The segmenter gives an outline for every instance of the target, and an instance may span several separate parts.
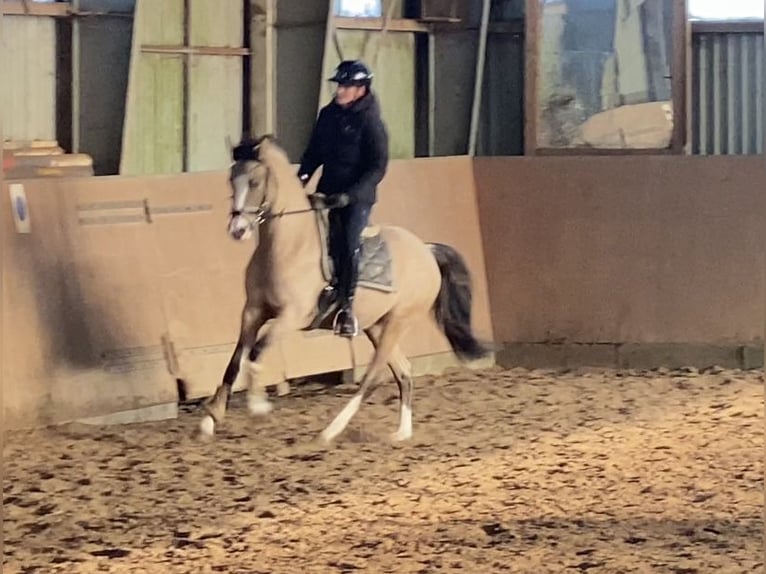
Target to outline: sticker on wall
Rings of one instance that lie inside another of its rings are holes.
[[[26,234],[31,233],[31,224],[29,210],[23,184],[17,183],[9,184],[9,190],[13,215],[17,233],[22,233]]]

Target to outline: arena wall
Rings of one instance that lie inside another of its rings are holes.
[[[580,157],[477,158],[475,168],[495,338],[505,349],[497,361],[515,365],[589,364],[631,366],[671,366],[719,364],[746,368],[762,365],[764,318],[764,228],[766,175],[762,156],[644,156]]]
[[[570,365],[647,366],[706,363],[749,367],[761,365],[764,318],[763,229],[765,171],[761,157],[643,157],[443,158],[392,161],[372,221],[403,225],[427,240],[452,244],[463,253],[473,274],[475,326],[480,335],[502,345],[499,363],[528,366]],[[184,380],[189,399],[206,396],[217,386],[235,341],[243,298],[242,273],[254,245],[232,242],[225,232],[229,197],[225,171],[168,176],[47,179],[5,182],[3,213],[10,214],[10,185],[21,182],[28,202],[30,233],[16,228],[9,214],[3,222],[3,360],[6,413],[10,427],[47,424],[176,403],[178,378]],[[325,333],[297,333],[265,356],[267,383],[350,368],[353,362],[346,342]],[[421,372],[437,372],[454,360],[442,335],[430,320],[414,326],[404,345]],[[360,337],[354,345],[357,364],[369,361],[370,345]]]
[[[6,418],[9,427],[37,426],[176,403],[178,378],[184,380],[189,399],[211,394],[220,380],[237,336],[241,306],[244,300],[243,270],[255,244],[234,243],[225,232],[230,194],[225,171],[167,176],[46,179],[6,182],[3,195],[4,286],[3,295],[3,359]],[[392,162],[373,215],[374,223],[393,223],[407,227],[426,240],[449,243],[462,252],[473,274],[476,295],[474,305],[476,330],[486,339],[492,336],[482,242],[471,160],[464,158]],[[321,333],[297,333],[265,356],[267,382],[351,368],[352,360],[346,341]],[[452,358],[447,342],[430,320],[414,325],[405,341],[404,350],[420,364],[419,372],[442,369]],[[24,191],[28,204],[29,232],[13,224],[9,184]],[[365,365],[372,351],[368,342],[359,337],[355,342],[356,364]]]

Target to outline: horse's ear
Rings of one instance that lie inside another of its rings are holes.
[[[256,149],[259,155],[265,151],[268,151],[271,145],[275,143],[275,138],[273,134],[265,134],[258,140],[258,144],[256,145]]]

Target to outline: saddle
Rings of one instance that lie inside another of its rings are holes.
[[[359,260],[359,272],[357,284],[357,289],[369,289],[389,293],[396,291],[392,275],[390,252],[387,244],[381,234],[381,227],[373,224],[368,226],[363,230]],[[329,224],[327,211],[316,211],[316,218],[321,240],[321,267],[326,286],[330,285],[335,275],[334,265],[329,253]],[[338,303],[316,317],[309,329],[326,327],[331,329],[331,325],[325,323],[325,319],[334,314],[338,307]]]

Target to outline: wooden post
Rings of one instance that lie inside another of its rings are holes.
[[[335,0],[328,0],[328,9],[325,33],[325,37],[322,70],[322,75],[317,105],[317,114],[325,104],[324,75],[325,66],[332,54],[334,49],[339,60],[343,59],[342,49],[339,42],[337,32],[335,9]]]
[[[469,144],[468,155],[475,156],[480,118],[481,101],[483,92],[483,85],[488,25],[491,6],[490,0],[484,0],[482,10],[478,49],[472,108],[469,132]]]
[[[541,23],[540,12],[540,0],[526,0],[525,9],[525,47],[524,102],[524,155],[534,155],[537,151],[537,116],[539,107],[538,96],[539,54],[539,40]]]
[[[691,51],[689,47],[690,37],[690,25],[688,18],[687,0],[673,0],[672,48],[673,52],[671,64],[671,98],[673,105],[673,127],[671,137],[671,148],[673,153],[680,154],[685,152],[687,142],[692,141],[687,136],[687,125],[691,124],[687,116],[689,108],[687,107],[690,97],[690,88],[691,82],[687,81],[691,68],[689,57]]]
[[[80,108],[81,98],[81,46],[80,23],[78,18],[71,19],[71,28],[72,32],[71,39],[71,139],[72,153],[79,153],[80,149],[80,133],[81,129],[80,124],[81,112]],[[79,12],[80,4],[80,0],[72,0],[72,6],[75,12]]]
[[[251,61],[251,116],[252,120],[251,135],[273,134],[276,128],[275,71],[276,48],[275,27],[277,5],[275,0],[252,0],[251,45],[252,56]]]

